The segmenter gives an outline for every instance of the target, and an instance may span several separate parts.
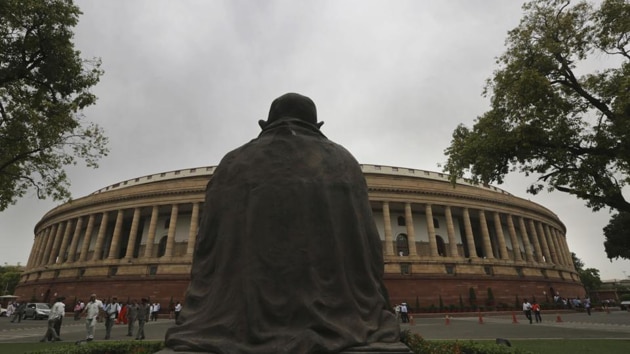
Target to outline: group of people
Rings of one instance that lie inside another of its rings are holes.
[[[19,324],[23,318],[25,314],[26,308],[26,302],[11,302],[13,303],[9,303],[7,307],[6,316],[11,318],[12,323],[17,321]]]
[[[160,306],[158,302],[151,304],[147,298],[142,298],[139,302],[133,299],[126,304],[120,303],[116,297],[103,301],[97,298],[96,294],[92,294],[87,304],[81,300],[77,301],[73,308],[74,320],[79,320],[85,316],[86,341],[90,342],[94,340],[96,323],[105,321],[105,340],[111,339],[112,329],[116,323],[127,325],[127,336],[135,336],[136,341],[145,339],[144,327],[146,322],[152,320],[157,322]],[[40,342],[51,341],[61,341],[60,333],[65,311],[64,297],[58,297],[52,307],[49,316],[47,330]],[[172,310],[169,317],[177,319],[182,308],[181,302],[171,305]],[[19,307],[13,311],[14,319],[21,320]]]
[[[124,305],[120,304],[115,296],[105,303],[96,298],[96,294],[92,294],[88,303],[84,305],[80,316],[85,314],[86,322],[86,341],[90,341],[94,340],[95,326],[102,314],[105,321],[105,338],[106,340],[111,338],[111,331],[115,323],[127,323],[127,336],[133,336],[136,321],[138,325],[135,337],[136,340],[140,340],[145,339],[144,326],[151,316],[149,301],[143,297],[140,302],[133,300]]]
[[[533,323],[532,314],[534,315],[536,323],[542,322],[541,312],[541,308],[539,304],[535,301],[531,303],[529,303],[527,299],[523,300],[522,308],[524,313],[530,324],[532,324]]]
[[[403,323],[409,323],[409,308],[407,304],[408,303],[402,303],[394,306],[395,314],[396,312],[396,317]]]

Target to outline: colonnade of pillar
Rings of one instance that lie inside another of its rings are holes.
[[[442,256],[477,259],[481,257],[477,253],[478,245],[485,258],[558,265],[573,268],[571,254],[562,231],[539,220],[527,219],[521,216],[480,209],[474,210],[478,217],[481,242],[475,241],[471,219],[472,210],[466,207],[460,208],[463,225],[463,235],[462,239],[468,251],[468,255],[461,254],[457,247],[452,206],[443,205],[448,241],[447,253]],[[396,256],[394,247],[395,241],[392,231],[390,202],[382,201],[385,245],[385,256]],[[440,256],[437,245],[432,204],[424,204],[430,257],[436,257]],[[418,256],[416,244],[411,202],[403,203],[404,215],[409,251],[409,256]],[[488,218],[493,219],[494,229],[494,245],[491,239]],[[507,248],[505,231],[506,229],[512,246],[512,251]],[[521,242],[524,249],[521,251]]]
[[[460,254],[457,244],[452,206],[443,205],[448,242],[445,256],[474,259],[481,257],[477,253],[477,249],[483,250],[483,256],[490,259],[522,261],[545,264],[554,264],[572,267],[572,258],[565,237],[559,229],[538,220],[526,219],[521,216],[480,209],[474,210],[465,207],[459,208],[463,226],[462,241],[468,251],[468,255]],[[142,218],[142,207],[137,207],[132,209],[122,209],[87,215],[60,221],[39,230],[27,263],[28,269],[54,264],[123,259],[131,260],[137,252],[139,226]],[[155,205],[143,208],[151,208],[144,252],[139,258],[154,258],[154,251],[157,225],[159,216],[159,206]],[[181,204],[171,204],[170,209],[170,219],[163,257],[174,257],[176,226]],[[385,256],[396,255],[392,230],[390,202],[382,201],[385,245]],[[432,204],[424,204],[424,216],[426,220],[430,257],[440,257],[438,249]],[[406,201],[403,205],[407,237],[409,244],[409,256],[418,256],[412,210],[412,203]],[[200,202],[193,202],[192,207],[187,246],[185,256],[192,256],[196,239],[200,209]],[[123,222],[125,214],[133,213],[124,255],[120,255],[123,239]],[[480,242],[475,241],[471,219],[472,212],[476,213],[479,222]],[[113,233],[109,245],[107,230],[110,217],[115,217]],[[488,219],[492,219],[494,226],[494,246],[491,239]],[[89,248],[96,229],[96,238],[93,249]],[[509,237],[512,248],[511,252],[507,246],[505,237]]]
[[[81,216],[57,222],[38,231],[27,264],[27,269],[56,264],[119,259],[128,260],[134,258],[139,236],[138,232],[142,216],[142,207],[137,207],[132,209],[122,209]],[[159,215],[159,206],[155,205],[150,207],[151,211],[144,253],[138,258],[149,258],[153,257],[157,226]],[[165,250],[163,257],[174,257],[177,220],[180,213],[180,204],[171,204],[170,217]],[[192,205],[191,220],[187,238],[188,243],[185,255],[192,256],[197,235],[200,202],[188,203]],[[123,239],[123,222],[126,214],[129,210],[133,212],[124,255],[120,255]],[[107,230],[110,216],[115,216],[114,228],[109,244],[105,243],[108,238]],[[90,247],[95,228],[97,232],[93,250]],[[79,243],[82,239],[80,250]]]

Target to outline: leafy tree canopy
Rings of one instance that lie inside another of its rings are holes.
[[[453,182],[469,173],[473,182],[488,184],[492,182],[501,183],[509,172],[516,171],[538,177],[527,189],[533,195],[544,189],[551,191],[556,190],[574,195],[595,211],[604,208],[630,213],[630,203],[621,192],[630,180],[630,5],[627,0],[604,0],[598,8],[585,1],[575,2],[556,0],[534,0],[523,5],[524,15],[518,27],[508,32],[505,52],[497,60],[498,68],[486,84],[484,95],[490,97],[491,109],[476,119],[472,129],[460,124],[453,132],[451,144],[445,151],[448,159],[444,167]],[[600,71],[586,72],[588,60],[612,63]],[[629,255],[625,253],[609,253],[608,257]],[[625,224],[626,230],[630,230],[630,224]]]
[[[571,253],[574,266],[587,293],[600,288],[602,284],[600,277],[599,270],[594,268],[584,268],[584,264],[582,260],[576,256],[574,252]]]
[[[98,82],[102,72],[99,59],[84,60],[74,46],[72,28],[77,25],[81,11],[71,0],[2,0],[0,4],[0,212],[14,203],[28,191],[34,189],[39,198],[52,197],[55,201],[70,198],[68,179],[63,167],[77,164],[78,159],[82,160],[90,167],[97,167],[97,161],[107,154],[107,139],[99,126],[84,121],[82,109],[95,103],[97,97],[89,91]]]
[[[604,243],[605,250],[609,259],[620,258],[630,259],[630,213],[626,212],[622,212],[617,214],[613,215],[608,225],[603,229],[606,240]]]
[[[0,295],[12,295],[19,281],[20,276],[22,271],[19,266],[12,266],[6,265],[4,266],[0,266]]]

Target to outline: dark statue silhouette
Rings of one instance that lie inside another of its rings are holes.
[[[320,131],[315,104],[307,97],[292,92],[278,98],[272,103],[267,121],[259,121],[262,131],[257,138],[229,153],[222,159],[207,187],[205,204],[194,254],[190,283],[178,323],[167,331],[164,353],[183,352],[200,352],[221,354],[256,353],[410,353],[399,341],[399,326],[382,281],[383,269],[381,242],[374,222],[365,179],[358,163],[346,149],[326,138]]]

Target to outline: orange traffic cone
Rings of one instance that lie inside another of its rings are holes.
[[[483,324],[484,322],[483,323],[483,318],[481,313],[479,310],[479,321],[478,319],[479,324]]]
[[[514,312],[512,312],[512,322],[513,324],[517,324],[519,323]]]
[[[450,317],[447,315],[446,314],[445,321],[445,325],[450,325]]]
[[[562,320],[560,315],[558,313],[557,315],[556,322],[563,322],[563,320]]]

